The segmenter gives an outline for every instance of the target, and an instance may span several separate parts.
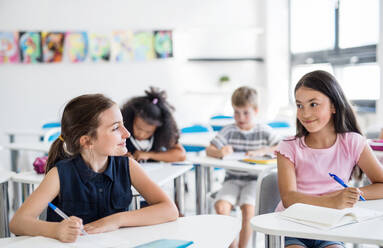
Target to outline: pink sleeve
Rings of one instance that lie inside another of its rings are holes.
[[[294,164],[295,164],[295,159],[296,151],[295,147],[296,141],[295,139],[291,140],[289,139],[281,141],[277,147],[275,153],[279,153],[288,159]]]
[[[347,133],[349,137],[349,144],[352,148],[351,149],[352,154],[355,159],[355,164],[357,164],[360,158],[361,153],[362,153],[364,148],[366,144],[366,138],[361,135],[357,133],[349,132],[351,133]]]

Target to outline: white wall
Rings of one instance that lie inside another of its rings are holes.
[[[0,133],[11,128],[39,128],[44,121],[58,120],[64,105],[70,99],[77,95],[92,92],[100,92],[106,94],[120,104],[129,97],[140,94],[151,85],[159,86],[168,92],[169,99],[176,107],[176,118],[181,126],[197,121],[205,122],[211,114],[224,111],[230,111],[230,91],[239,85],[246,84],[259,88],[261,95],[262,117],[272,118],[278,110],[278,106],[287,102],[287,89],[286,60],[279,53],[288,46],[279,37],[288,32],[278,23],[283,23],[287,26],[287,21],[279,18],[280,14],[285,15],[283,0],[266,1],[262,0],[211,0],[207,1],[171,0],[143,0],[139,1],[129,0],[68,0],[64,1],[52,0],[0,0],[0,31],[38,30],[45,31],[90,31],[111,32],[115,30],[140,30],[173,29],[175,58],[143,62],[113,63],[92,63],[72,64],[65,62],[54,64],[0,65]],[[259,56],[265,56],[266,63],[251,62],[188,62],[187,57],[210,56],[222,57],[239,56]],[[231,79],[232,85],[226,88],[217,87],[218,78],[223,75],[228,75]],[[282,100],[277,103],[268,100],[270,89],[279,93],[277,98]],[[263,28],[263,34],[257,35],[251,33],[259,27]],[[4,136],[0,136],[0,145],[8,140]],[[282,84],[282,91],[275,91]],[[279,66],[273,67],[274,62]]]

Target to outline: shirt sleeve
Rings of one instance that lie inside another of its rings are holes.
[[[295,145],[297,141],[296,142],[295,137],[293,137],[282,141],[279,143],[275,152],[276,154],[278,153],[282,155],[288,159],[294,164],[295,164],[296,158],[296,152]]]
[[[357,133],[355,133],[351,132],[346,134],[349,136],[348,143],[349,144],[351,149],[350,149],[352,154],[355,159],[355,164],[357,164],[360,158],[361,153],[363,152],[364,148],[367,143],[365,137]]]
[[[221,149],[228,144],[229,133],[229,127],[225,127],[218,133],[210,143],[216,147],[218,148],[216,149]]]

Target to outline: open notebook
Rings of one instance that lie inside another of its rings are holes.
[[[357,207],[342,209],[341,210],[337,209],[323,207],[311,205],[301,203],[297,203],[292,205],[288,208],[278,214],[283,218],[291,221],[325,230],[349,224],[360,222],[378,217],[383,216],[383,212],[362,208]]]
[[[252,164],[276,164],[277,160],[276,161],[276,156],[272,154],[265,154],[264,156],[260,156],[252,157],[248,156],[244,153],[236,152],[223,157],[222,159],[225,160],[232,160],[244,162]]]

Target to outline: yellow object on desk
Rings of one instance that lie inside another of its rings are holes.
[[[263,157],[261,158],[246,158],[239,160],[242,162],[244,162],[254,164],[275,164],[277,163],[277,159],[274,158],[270,159],[268,159]]]

